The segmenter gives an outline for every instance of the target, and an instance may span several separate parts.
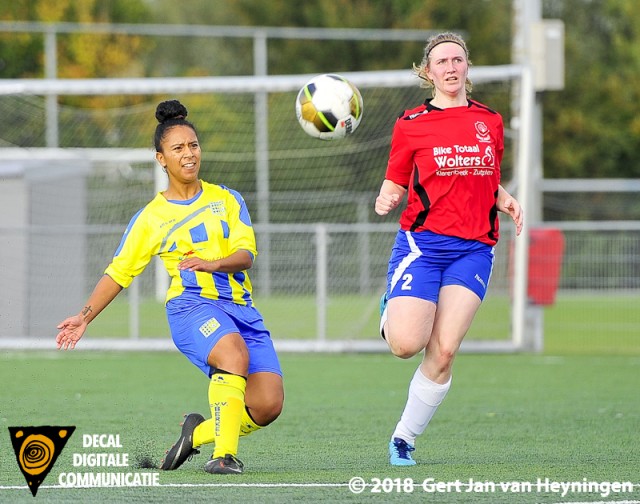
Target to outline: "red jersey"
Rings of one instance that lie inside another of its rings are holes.
[[[491,245],[497,242],[499,235],[499,227],[496,202],[500,180],[500,165],[504,150],[504,129],[501,115],[478,102],[468,100],[468,105],[444,109],[434,107],[427,103],[406,112],[395,122],[391,143],[391,149],[386,174],[387,179],[408,189],[407,206],[400,218],[401,229],[416,232],[427,230],[444,235],[479,241]]]

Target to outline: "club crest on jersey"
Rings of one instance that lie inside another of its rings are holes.
[[[477,121],[475,124],[476,133],[476,137],[479,142],[486,143],[491,143],[490,133],[489,129],[485,123],[481,121]]]
[[[224,201],[215,201],[209,203],[209,207],[211,211],[214,215],[224,215],[225,213]]]

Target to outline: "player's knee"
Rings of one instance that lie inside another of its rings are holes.
[[[451,368],[457,352],[457,348],[452,348],[444,346],[439,347],[433,352],[432,359],[439,373],[443,373],[449,371]]]
[[[268,398],[264,398],[259,404],[252,408],[250,408],[250,413],[258,425],[262,426],[266,426],[275,421],[280,415],[282,411],[284,402],[282,398],[274,396]]]
[[[244,377],[246,378],[248,373],[248,359],[244,359],[242,355],[238,354],[239,355],[231,355],[223,359],[219,359],[213,367],[216,369],[221,369],[228,373]]]
[[[249,353],[246,345],[240,335],[234,333],[225,336],[217,343],[211,351],[208,358],[208,364],[216,368],[223,369],[231,373],[246,377],[248,372],[249,358]]]
[[[424,349],[424,347],[421,342],[417,342],[411,341],[405,338],[395,338],[387,336],[387,341],[392,354],[397,357],[404,359],[408,359],[414,356]]]
[[[268,405],[266,410],[265,419],[265,425],[269,424],[276,420],[280,415],[282,411],[283,407],[283,401],[274,401]]]

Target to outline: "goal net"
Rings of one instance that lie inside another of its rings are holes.
[[[57,321],[78,311],[110,259],[131,216],[164,187],[165,179],[155,162],[152,141],[155,107],[160,100],[178,98],[189,108],[189,118],[196,125],[203,152],[201,178],[237,189],[244,195],[251,213],[258,241],[259,255],[251,272],[256,302],[278,347],[285,350],[385,350],[378,332],[380,295],[385,288],[387,263],[397,227],[398,211],[382,219],[373,212],[373,204],[384,175],[393,123],[399,113],[424,101],[427,96],[410,70],[344,73],[360,90],[364,101],[364,118],[355,134],[341,141],[322,141],[307,136],[298,125],[293,108],[297,91],[312,75],[157,79],[45,80],[0,81],[0,114],[13,126],[0,133],[0,239],[3,243],[0,272],[3,284],[17,287],[0,292],[0,312],[11,314],[0,321],[0,346],[51,347]],[[170,348],[171,342],[162,301],[167,281],[164,271],[154,263],[89,326],[83,348]],[[489,293],[462,348],[469,351],[508,350],[519,347],[513,332],[514,271],[513,226],[504,221]],[[473,98],[501,111],[507,128],[502,182],[508,187],[514,177],[520,136],[509,127],[518,123],[511,106],[520,94],[521,68],[512,66],[472,67]],[[46,147],[53,137],[58,146]]]

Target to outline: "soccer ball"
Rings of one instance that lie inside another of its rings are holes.
[[[300,124],[305,132],[311,136],[325,140],[341,139],[353,133],[359,125],[363,114],[363,101],[359,90],[345,78],[336,74],[322,74],[311,79],[299,92],[296,99],[296,115]]]

